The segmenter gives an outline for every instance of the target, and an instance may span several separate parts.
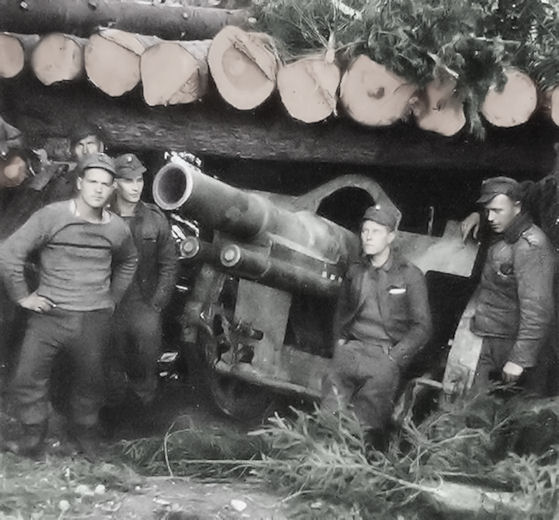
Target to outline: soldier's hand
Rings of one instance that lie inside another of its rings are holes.
[[[19,300],[18,303],[23,308],[30,310],[34,312],[41,313],[47,312],[56,306],[52,301],[45,297],[38,295],[35,291],[27,296]]]
[[[515,363],[508,361],[504,366],[502,372],[504,382],[511,383],[517,381],[523,372],[523,367]]]
[[[471,232],[473,238],[477,240],[480,226],[480,214],[476,212],[469,214],[461,223],[460,226],[462,236],[462,240],[465,241]]]

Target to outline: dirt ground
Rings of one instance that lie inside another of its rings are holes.
[[[121,520],[143,519],[150,520],[268,519],[281,520],[289,517],[288,512],[289,501],[285,497],[273,494],[257,481],[230,479],[226,481],[203,481],[188,477],[140,476],[138,483],[132,490],[125,493],[112,490],[103,496],[87,498],[91,506],[89,514],[78,517],[96,520],[108,519]],[[120,409],[113,439],[134,439],[156,435],[162,437],[167,430],[191,426],[230,428],[243,432],[250,428],[221,415],[206,398],[193,390],[187,380],[161,381],[157,404],[150,415],[143,414],[132,399]],[[61,415],[54,414],[49,426],[49,439],[63,438],[64,422]],[[61,514],[58,518],[78,518],[69,511]],[[0,519],[12,519],[0,514]]]
[[[189,478],[169,478],[151,477],[146,480],[146,484],[140,487],[136,493],[128,493],[119,504],[103,504],[104,512],[100,506],[95,518],[127,520],[140,519],[189,520],[206,520],[213,519],[232,520],[243,519],[282,520],[288,518],[285,503],[282,498],[260,490],[257,483],[229,482],[198,482]]]
[[[119,504],[114,504],[115,510],[105,510],[103,515],[95,518],[106,518],[122,520],[135,519],[198,520],[221,519],[225,520],[246,519],[279,520],[287,518],[285,497],[277,496],[266,491],[260,482],[246,482],[233,479],[226,482],[207,482],[190,478],[148,477],[143,485],[139,486],[136,493],[128,493]],[[160,388],[159,406],[156,413],[149,418],[138,416],[133,406],[124,410],[115,436],[130,439],[143,436],[162,434],[170,427],[178,428],[188,426],[209,426],[228,427],[241,431],[250,429],[247,425],[240,424],[226,417],[216,410],[213,405],[190,386],[188,379],[180,381],[161,381]]]

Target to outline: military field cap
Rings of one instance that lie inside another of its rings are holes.
[[[116,171],[115,164],[112,158],[106,154],[101,152],[96,152],[96,153],[85,155],[81,160],[78,165],[79,172],[85,172],[85,170],[93,168],[98,168],[103,169],[111,174],[111,175],[116,176]]]
[[[481,194],[477,201],[478,204],[485,204],[489,202],[498,195],[503,194],[515,201],[520,199],[520,184],[515,180],[509,177],[501,176],[486,179],[482,182],[481,189]]]
[[[117,157],[115,160],[116,172],[116,179],[133,179],[144,173],[146,169],[137,156],[131,153],[127,153]]]
[[[401,212],[394,206],[390,204],[378,204],[367,208],[362,218],[362,221],[369,220],[385,226],[394,231],[398,227],[401,217]]]
[[[95,136],[102,140],[103,140],[103,134],[101,129],[97,126],[93,124],[86,121],[82,121],[76,123],[72,128],[70,132],[70,142],[72,147],[79,141],[89,136]]]

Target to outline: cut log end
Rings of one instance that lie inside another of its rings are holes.
[[[25,52],[23,46],[16,36],[9,34],[0,34],[0,78],[11,78],[16,76],[23,70],[25,61]]]
[[[495,86],[490,87],[483,103],[481,111],[486,120],[493,125],[500,127],[513,127],[527,122],[535,111],[538,102],[537,89],[535,84],[530,77],[518,70],[514,69],[510,69],[505,72],[507,80],[503,90],[499,92]]]
[[[299,60],[280,68],[277,78],[277,84],[281,99],[289,114],[294,118],[307,123],[312,123],[324,120],[335,112],[337,101],[337,92],[341,75],[339,67],[334,63],[325,62],[324,56],[314,56]]]
[[[91,35],[85,49],[85,70],[90,81],[101,90],[110,96],[117,97],[129,92],[140,82],[140,58],[135,47],[133,50],[110,37],[103,33]]]
[[[21,184],[25,179],[27,175],[27,165],[24,159],[17,155],[5,160],[0,160],[0,188],[9,187],[15,187]]]
[[[270,37],[256,33],[248,33],[236,27],[227,26],[213,39],[208,56],[208,62],[212,76],[221,95],[230,105],[242,110],[248,110],[256,107],[263,103],[274,91],[278,66],[277,57],[270,47]]]
[[[341,82],[340,100],[348,115],[357,122],[370,126],[386,126],[406,117],[410,111],[410,99],[416,90],[416,86],[409,83],[384,67],[364,55],[360,55],[353,61],[345,72]]]
[[[167,42],[155,44],[144,52],[141,58],[140,65],[144,99],[149,106],[182,104],[190,103],[203,97],[207,90],[208,82],[208,70],[206,59],[210,41],[194,41],[192,42]]]
[[[550,114],[551,119],[555,124],[559,126],[559,86],[555,86],[557,87],[553,88],[549,96]]]
[[[447,137],[455,135],[464,127],[466,123],[463,102],[455,96],[454,91],[457,82],[451,78],[447,78],[444,80],[434,80],[427,85],[424,91],[418,96],[418,100],[413,110],[416,120],[417,126],[421,129],[434,132]]]
[[[84,62],[83,53],[84,41],[61,33],[54,33],[45,36],[39,42],[33,51],[31,61],[32,68],[36,76],[43,84],[48,85],[64,81],[69,81],[77,79],[82,76],[84,68]]]

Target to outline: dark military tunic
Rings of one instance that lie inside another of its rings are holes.
[[[431,335],[431,319],[425,278],[418,268],[403,258],[392,255],[381,268],[374,268],[367,259],[350,267],[342,284],[334,328],[335,348],[330,370],[323,380],[321,405],[324,409],[334,411],[351,405],[364,428],[382,432],[389,420],[393,406],[393,400],[399,385],[401,371],[407,367],[418,350],[425,345]]]

